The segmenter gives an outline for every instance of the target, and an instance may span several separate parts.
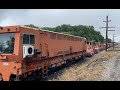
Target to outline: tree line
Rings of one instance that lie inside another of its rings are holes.
[[[97,32],[93,26],[81,25],[75,25],[73,26],[69,24],[64,24],[59,26],[53,27],[41,27],[41,29],[50,30],[51,31],[58,32],[66,34],[69,34],[77,36],[84,37],[89,41],[99,42],[104,43],[105,41],[105,39],[104,38],[98,30]],[[34,28],[39,28],[39,27],[32,24],[28,25],[24,25],[26,26]],[[111,42],[111,39],[109,39],[109,42]]]

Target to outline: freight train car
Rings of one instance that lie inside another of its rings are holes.
[[[86,50],[86,40],[84,37],[80,37],[64,34],[54,32],[46,30],[39,29],[26,27],[25,26],[21,26],[17,25],[19,26],[12,26],[0,27],[0,72],[2,77],[4,81],[8,81],[25,80],[30,80],[34,79],[35,80],[39,80],[47,77],[49,71],[53,70],[56,68],[66,64],[72,61],[73,60],[78,60],[82,57],[84,57]]]
[[[95,53],[98,53],[101,49],[101,48],[100,44],[101,46],[100,42],[96,42],[95,49]]]
[[[94,55],[95,51],[95,46],[94,48],[93,42],[89,41],[87,41],[86,46],[86,51],[85,56],[90,56]]]

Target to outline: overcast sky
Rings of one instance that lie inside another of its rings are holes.
[[[105,22],[102,21],[105,20],[107,14],[108,16],[109,14],[109,20],[110,18],[111,22],[109,22],[109,26],[117,27],[115,29],[116,31],[109,32],[109,33],[108,37],[112,39],[113,33],[116,37],[115,36],[115,41],[120,41],[120,32],[119,34],[120,28],[120,9],[0,9],[0,26],[20,25],[33,24],[40,27],[53,27],[64,24],[77,25],[93,25],[95,28],[95,30],[100,31],[103,36],[105,37],[105,29],[100,29],[100,27],[102,27],[106,25]]]

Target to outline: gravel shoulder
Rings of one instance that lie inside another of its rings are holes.
[[[105,63],[105,66],[106,68],[103,73],[101,78],[99,79],[102,81],[120,81],[120,71],[119,73],[120,69],[120,51],[116,51],[119,53],[117,55],[108,62]]]

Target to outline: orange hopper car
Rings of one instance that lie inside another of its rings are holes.
[[[0,27],[0,72],[4,81],[12,81],[23,80],[42,79],[47,77],[49,71],[53,70],[54,69],[63,65],[65,65],[71,61],[72,60],[78,60],[82,57],[84,57],[86,50],[86,39],[83,37],[79,37],[65,34],[59,33],[54,32],[40,29],[25,27],[26,26],[21,26],[17,25],[19,26],[12,26]]]

